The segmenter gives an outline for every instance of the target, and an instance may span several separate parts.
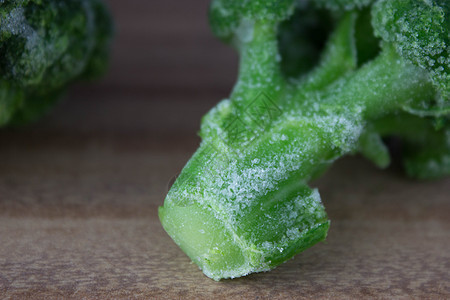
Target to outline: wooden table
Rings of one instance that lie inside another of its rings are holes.
[[[278,299],[293,298],[450,298],[450,178],[429,182],[419,182],[404,178],[398,165],[382,172],[359,157],[346,158],[336,163],[330,171],[314,185],[318,186],[332,223],[327,242],[316,245],[271,272],[256,274],[243,278],[215,282],[205,277],[164,232],[157,217],[157,206],[162,205],[169,181],[182,167],[199,143],[196,133],[201,116],[230,90],[236,71],[236,56],[210,36],[204,15],[208,1],[200,1],[194,6],[173,0],[159,3],[114,0],[110,2],[118,24],[118,34],[114,47],[111,70],[104,80],[94,85],[79,85],[72,88],[65,100],[48,117],[27,128],[0,130],[0,298],[227,298]]]

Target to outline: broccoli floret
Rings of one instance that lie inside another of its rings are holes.
[[[398,53],[420,67],[428,71],[432,81],[440,91],[444,100],[450,101],[450,63],[449,50],[450,44],[449,27],[449,13],[450,3],[447,1],[418,1],[408,0],[399,2],[393,1],[379,1],[374,5],[373,14],[373,22],[376,34],[382,38],[386,43],[392,43]]]
[[[104,4],[98,0],[83,0],[67,1],[45,0],[22,0],[10,1],[2,0],[0,6],[0,125],[11,123],[22,123],[34,119],[43,113],[61,94],[69,83],[79,78],[90,79],[98,77],[105,71],[108,58],[108,50],[112,32],[111,18]]]
[[[450,175],[450,108],[448,104],[449,64],[449,1],[394,0],[292,1],[258,1],[212,0],[210,18],[213,32],[238,50],[241,58],[238,79],[229,98],[222,101],[203,117],[200,134],[202,142],[171,188],[159,213],[164,228],[173,239],[202,270],[208,276],[216,280],[241,276],[254,272],[269,270],[325,238],[330,224],[317,190],[309,187],[308,182],[322,174],[336,159],[348,154],[360,153],[382,168],[389,166],[390,156],[382,138],[391,135],[399,136],[405,143],[404,164],[408,175],[420,178],[434,178]],[[314,54],[321,48],[321,55]]]

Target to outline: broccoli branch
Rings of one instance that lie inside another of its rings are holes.
[[[211,4],[212,29],[219,37],[232,44],[239,52],[241,57],[238,80],[229,99],[223,100],[203,118],[201,128],[202,143],[185,167],[169,192],[159,213],[164,228],[174,240],[203,271],[206,275],[214,279],[231,278],[270,269],[325,238],[329,225],[318,191],[309,187],[308,182],[321,174],[337,159],[344,155],[360,152],[381,167],[389,165],[389,154],[381,138],[388,135],[397,134],[416,148],[406,158],[409,175],[427,178],[450,174],[448,111],[444,106],[448,82],[442,81],[443,75],[433,68],[423,67],[424,52],[405,49],[406,39],[417,39],[416,31],[424,31],[427,18],[420,16],[421,25],[397,27],[389,26],[406,13],[413,16],[419,7],[424,15],[435,17],[444,10],[436,4],[428,7],[420,1],[393,1],[378,1],[370,7],[371,1],[336,1],[328,8],[339,11],[339,17],[316,67],[308,72],[304,70],[294,78],[283,72],[285,43],[279,43],[281,23],[293,14],[294,2],[284,1],[275,9],[275,1],[216,1]],[[428,40],[436,32],[448,44],[441,32],[449,33],[442,16],[422,39]],[[369,46],[357,42],[355,38],[369,34],[368,43],[378,36],[382,38],[381,46],[375,56]],[[429,109],[435,106],[437,112],[430,117],[418,116],[427,112],[414,113],[413,108]],[[368,9],[372,10],[372,26],[356,26],[367,21],[359,18],[369,17]],[[448,56],[448,48],[443,48],[434,58]],[[402,39],[397,38],[402,30],[406,31]],[[430,163],[434,158],[440,161],[438,165]],[[437,147],[431,150],[427,143],[431,143]],[[358,61],[358,55],[364,58],[365,62]],[[440,129],[432,125],[440,122]],[[413,135],[412,128],[420,128]]]

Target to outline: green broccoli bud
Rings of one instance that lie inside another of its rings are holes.
[[[111,20],[103,3],[97,0],[59,1],[50,0],[30,0],[26,1],[4,1],[0,8],[0,81],[6,82],[3,88],[13,90],[20,90],[23,98],[19,106],[9,108],[10,114],[9,121],[18,123],[36,118],[52,104],[71,81],[80,78],[94,78],[102,74],[106,67],[108,48],[112,32]],[[3,104],[11,100],[4,99]],[[5,95],[10,92],[4,91]]]
[[[391,1],[383,0],[376,3],[373,8],[373,24],[376,35],[380,36],[386,43],[391,43],[400,55],[429,72],[432,82],[439,90],[443,99],[450,102],[450,27],[449,23],[450,15],[450,5],[448,1],[417,1],[413,0],[397,1]]]
[[[241,56],[238,79],[229,98],[222,101],[203,117],[200,132],[202,142],[169,191],[159,214],[163,226],[170,236],[203,271],[208,276],[216,280],[241,276],[254,272],[269,270],[325,238],[329,225],[318,191],[308,186],[308,182],[322,174],[336,159],[348,154],[361,153],[380,167],[385,168],[390,162],[389,153],[381,138],[397,134],[405,143],[405,168],[409,175],[421,178],[434,178],[450,174],[450,112],[443,106],[433,108],[448,82],[441,84],[432,68],[424,67],[421,62],[427,46],[422,44],[428,37],[407,36],[410,41],[419,38],[415,53],[401,47],[406,41],[400,37],[404,28],[425,34],[426,29],[414,24],[416,17],[421,21],[445,11],[441,7],[424,5],[419,1],[380,1],[369,7],[371,1],[342,1],[328,2],[333,13],[323,14],[299,2],[294,14],[280,14],[278,8],[274,10],[276,17],[256,16],[248,0],[244,7],[229,1],[226,7],[221,1],[214,1],[210,11],[213,30],[218,36],[232,42]],[[307,21],[297,19],[304,13],[317,21],[324,15],[324,22],[337,18],[323,33],[329,38],[323,47],[303,35],[296,39],[294,32],[302,31],[288,26],[309,26]],[[303,45],[324,49],[314,67],[302,65],[299,60],[314,57],[294,49]],[[398,22],[390,21],[395,11],[409,2],[422,13],[405,10],[405,27],[396,27]],[[437,37],[448,28],[445,16],[431,24],[430,37]],[[381,48],[375,35],[382,37]],[[444,68],[443,75],[448,76],[448,69]],[[263,2],[254,1],[256,8]],[[438,52],[439,58],[448,53]]]

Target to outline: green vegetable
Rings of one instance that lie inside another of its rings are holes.
[[[309,180],[319,177],[338,157],[359,152],[380,167],[386,167],[390,161],[389,153],[381,138],[395,134],[405,142],[404,164],[408,175],[419,178],[435,178],[450,174],[449,1],[390,0],[282,1],[265,1],[213,0],[210,9],[211,27],[217,36],[237,49],[241,56],[238,80],[229,99],[223,100],[203,118],[200,133],[202,140],[200,147],[189,161],[169,191],[159,215],[165,230],[207,276],[216,280],[243,276],[250,273],[269,270],[325,238],[330,225],[317,190],[308,187]],[[321,41],[328,36],[326,44]]]
[[[0,126],[8,124],[19,124],[35,119],[47,110],[49,106],[55,102],[70,83],[77,79],[93,79],[102,75],[106,68],[108,57],[108,50],[112,32],[111,18],[104,4],[99,0],[72,0],[68,1],[48,0],[0,0]]]

